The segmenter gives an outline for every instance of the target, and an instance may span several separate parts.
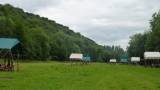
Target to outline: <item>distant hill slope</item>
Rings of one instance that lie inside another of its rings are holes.
[[[57,23],[54,21],[47,18],[41,17],[40,16],[25,12],[21,9],[20,8],[16,8],[8,4],[4,5],[0,5],[0,37],[12,37],[17,38],[21,41],[21,45],[17,47],[22,49],[14,49],[14,52],[19,51],[23,58],[32,59],[36,59],[43,60],[47,59],[60,60],[67,60],[70,53],[76,52],[80,52],[86,55],[88,54],[95,60],[104,58],[101,56],[104,55],[104,47],[101,46],[97,44],[92,40],[88,38],[85,37],[79,33],[76,33],[67,27]]]

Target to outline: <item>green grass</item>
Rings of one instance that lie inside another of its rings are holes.
[[[45,63],[41,62],[33,62],[31,63],[20,63],[20,71],[18,72],[0,72],[0,90],[160,90],[160,69],[156,68],[145,68],[141,66],[123,65],[118,65],[120,64],[114,65],[102,63],[97,63],[86,65],[82,65],[78,64],[72,65],[68,63],[48,62]]]

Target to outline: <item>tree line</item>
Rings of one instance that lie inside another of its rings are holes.
[[[143,58],[144,58],[144,52],[147,51],[160,51],[160,12],[156,13],[154,13],[152,17],[152,20],[150,20],[150,29],[147,31],[143,33],[139,33],[134,35],[130,37],[129,45],[127,49],[128,54],[131,58],[133,56],[137,56]]]
[[[118,57],[125,53],[123,49],[119,46],[105,46],[99,45],[92,40],[80,34],[75,32],[68,27],[57,23],[54,21],[44,17],[40,17],[39,15],[35,15],[31,13],[25,12],[22,9],[14,7],[11,5],[7,4],[5,5],[0,5],[0,38],[5,38],[3,37],[10,38],[18,38],[21,42],[17,47],[12,50],[15,54],[19,53],[21,55],[22,59],[39,60],[57,60],[59,61],[68,60],[69,55],[72,53],[82,53],[85,55],[90,55],[92,60],[95,61],[108,61],[108,59],[113,58],[120,58]]]

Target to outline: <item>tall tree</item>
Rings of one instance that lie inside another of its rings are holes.
[[[135,56],[133,57],[139,57],[143,58],[143,56],[145,49],[145,44],[147,36],[147,33],[143,34],[139,33],[140,34],[136,34],[130,37],[129,46],[127,47],[127,51],[129,56],[131,57]]]
[[[146,50],[153,51],[160,51],[160,12],[158,13],[153,14],[153,18],[150,23],[151,29],[147,39],[146,46],[145,45],[146,49]]]

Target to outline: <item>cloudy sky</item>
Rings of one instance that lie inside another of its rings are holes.
[[[92,39],[98,43],[98,44],[105,45],[119,45],[125,49],[128,44],[129,39],[129,35],[130,36],[136,33],[143,32],[149,29],[149,21],[151,18],[153,13],[158,11],[160,8],[160,0],[0,0],[0,3],[3,4],[8,3],[13,5],[17,7],[23,8],[25,11],[37,14],[44,17],[48,17],[48,18],[56,21],[57,22],[70,27],[70,28],[76,32],[79,32],[84,35]]]

